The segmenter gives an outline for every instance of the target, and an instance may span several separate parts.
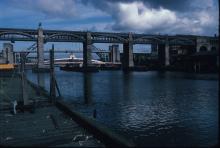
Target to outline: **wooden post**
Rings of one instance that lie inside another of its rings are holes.
[[[55,78],[55,83],[56,87],[59,97],[61,97],[61,95],[57,82]]]
[[[54,45],[52,45],[52,49],[50,51],[50,100],[52,104],[53,102],[53,104],[57,101],[55,100],[56,98],[56,92],[55,87],[56,83],[55,85],[54,69]]]
[[[25,76],[24,72],[25,64],[25,54],[23,53],[21,53],[21,79],[22,83],[21,81],[22,85],[22,88],[21,86],[22,92],[22,99],[23,105],[28,105],[28,100],[26,91],[25,86],[26,86],[25,83]]]

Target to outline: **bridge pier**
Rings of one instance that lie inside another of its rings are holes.
[[[166,39],[165,48],[165,66],[170,66],[170,57],[169,48],[169,44],[168,39]]]
[[[43,30],[40,25],[38,29],[37,44],[37,57],[38,61],[37,66],[39,68],[44,68],[44,39]]]
[[[129,38],[127,42],[123,43],[123,61],[122,66],[123,64],[123,70],[130,70],[128,69],[134,66],[133,55],[133,40],[132,35],[133,34],[129,33]]]
[[[114,63],[119,62],[120,62],[120,56],[119,45],[111,45],[113,46],[109,46],[110,56],[110,61]]]
[[[170,49],[168,40],[167,38],[165,44],[159,44],[158,47],[158,59],[161,67],[163,67],[166,66],[164,67],[170,66],[170,58],[169,47]]]
[[[86,33],[85,41],[83,43],[83,67],[85,68],[89,66],[92,62],[91,61],[91,52],[92,48],[91,45],[92,47],[91,33],[89,32]]]

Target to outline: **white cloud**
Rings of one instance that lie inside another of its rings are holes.
[[[209,3],[208,9],[204,9],[200,11],[190,12],[192,13],[186,12],[183,14],[160,7],[159,9],[151,8],[147,6],[142,2],[123,3],[121,2],[119,3],[115,3],[115,7],[117,8],[117,13],[118,14],[114,15],[116,21],[112,28],[119,30],[127,30],[140,32],[151,33],[157,33],[182,34],[180,33],[189,34],[204,34],[207,30],[205,29],[212,27],[216,25],[215,16],[210,9],[212,8]]]
[[[173,25],[176,21],[177,17],[176,19],[175,13],[169,10],[161,8],[159,10],[147,8],[142,2],[134,2],[132,3],[119,3],[118,6],[119,11],[118,15],[119,19],[118,19],[120,27],[121,26],[125,26],[130,28],[134,28],[140,30],[147,30],[152,29],[156,27],[158,27],[162,25],[168,26]]]

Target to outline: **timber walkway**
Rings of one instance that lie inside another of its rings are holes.
[[[21,79],[17,76],[13,77],[0,77],[0,146],[70,146],[77,147],[81,146],[85,147],[103,147],[104,145],[91,134],[77,123],[70,117],[66,115],[60,110],[56,106],[49,103],[48,98],[42,91],[37,90],[33,87],[26,81],[26,90],[29,101],[35,100],[35,109],[34,113],[27,111],[22,112],[18,110],[16,114],[12,114],[13,108],[11,102],[14,100],[19,100],[21,97]]]
[[[56,97],[57,102],[50,103],[49,99],[49,95],[47,91],[41,87],[40,87],[29,81],[25,78],[23,82],[21,79],[21,75],[12,73],[9,77],[0,75],[0,146],[52,146],[85,147],[116,147],[114,146],[132,147],[136,145],[133,142],[126,139],[115,133],[101,124],[97,123],[95,119],[90,118],[86,117],[78,112],[76,112],[72,106],[67,104],[61,100],[57,100],[58,99],[62,99],[62,97]],[[16,101],[15,100],[19,102],[24,100],[31,105],[27,108],[21,105],[17,105],[17,112],[14,111],[12,102]],[[25,93],[25,99],[23,98]]]

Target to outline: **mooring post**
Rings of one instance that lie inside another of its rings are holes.
[[[56,83],[55,85],[54,69],[54,45],[53,43],[52,48],[50,51],[50,102],[54,104],[56,100],[56,92],[55,87]]]
[[[22,99],[23,105],[28,105],[27,92],[26,94],[25,83],[25,76],[24,72],[25,66],[25,53],[21,53],[21,79],[22,83],[21,81],[22,87],[21,86],[22,92]]]

